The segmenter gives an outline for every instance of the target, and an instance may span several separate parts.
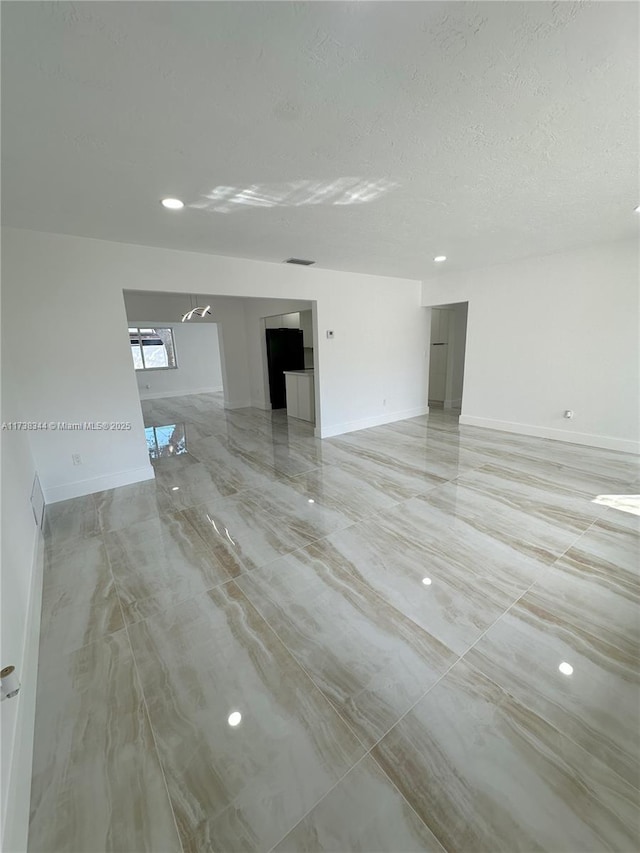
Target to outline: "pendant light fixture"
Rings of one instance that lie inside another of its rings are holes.
[[[191,309],[182,316],[181,322],[187,322],[191,320],[195,317],[203,318],[208,315],[211,316],[211,305],[206,305],[205,307],[199,306],[193,306],[197,299],[191,294],[190,301]]]

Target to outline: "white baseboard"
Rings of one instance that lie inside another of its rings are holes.
[[[167,398],[180,397],[198,394],[215,393],[223,391],[223,386],[211,387],[195,388],[178,391],[147,391],[144,389],[139,389],[139,395],[141,400],[145,400]]]
[[[115,488],[122,486],[153,479],[155,478],[155,472],[152,464],[125,471],[77,481],[44,489],[46,504],[55,503],[65,500]]]
[[[640,453],[640,443],[629,440],[606,436],[575,432],[556,428],[503,421],[468,415],[461,415],[459,421],[460,425],[476,426],[501,431],[577,444],[630,453]]]
[[[9,774],[6,815],[2,839],[2,850],[8,853],[25,853],[27,848],[29,821],[36,704],[41,612],[44,557],[44,540],[39,531],[35,539],[25,634],[23,658],[18,670],[21,687],[17,696],[4,702],[15,702],[15,729]],[[5,750],[10,746],[5,744]]]
[[[225,409],[229,409],[231,410],[245,408],[252,408],[252,401],[225,401],[224,406]]]
[[[429,407],[425,405],[413,409],[398,411],[359,420],[321,427],[318,437],[325,438],[360,430],[415,417],[429,413]]]

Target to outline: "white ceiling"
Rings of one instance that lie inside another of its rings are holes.
[[[632,210],[638,203],[638,4],[622,2],[590,3],[402,3],[15,2],[2,4],[2,89],[3,223],[18,227],[276,261],[292,256],[315,259],[321,267],[421,278],[434,272],[433,255],[447,254],[446,270],[473,267],[635,235],[640,219]],[[157,202],[166,195],[181,197],[189,206],[179,213],[166,212]]]

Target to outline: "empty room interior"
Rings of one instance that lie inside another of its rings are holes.
[[[639,4],[626,2],[25,2],[1,2],[2,122],[1,746],[0,807],[4,853],[591,853],[640,850],[640,365]]]

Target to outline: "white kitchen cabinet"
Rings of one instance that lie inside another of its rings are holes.
[[[300,317],[300,312],[286,313],[288,314],[275,315],[264,318],[265,322],[265,328],[301,328]]]
[[[289,328],[296,329],[300,328],[300,312],[294,312],[292,313],[285,314],[281,316],[282,324],[282,328]]]
[[[304,370],[302,371],[284,371],[286,387],[286,400],[287,416],[315,423],[315,403],[314,370]]]

